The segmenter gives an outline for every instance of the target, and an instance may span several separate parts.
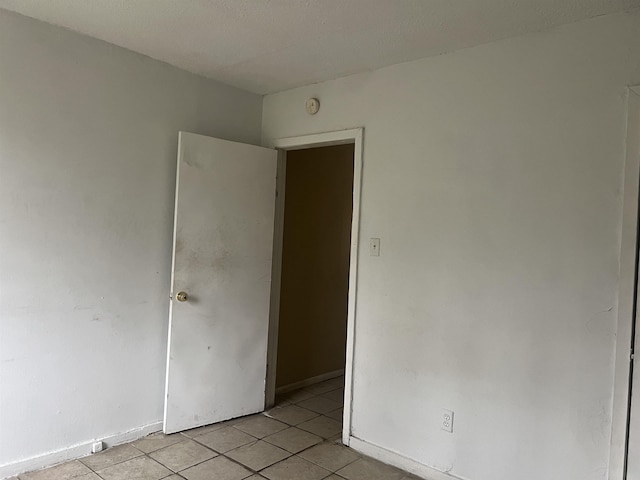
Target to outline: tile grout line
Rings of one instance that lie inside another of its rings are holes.
[[[262,471],[270,467],[286,460],[294,456],[313,464],[319,467],[324,468],[299,456],[299,454],[312,448],[318,445],[325,443],[330,442],[330,438],[326,438],[316,435],[322,439],[322,441],[318,443],[305,448],[296,453],[293,453],[283,448],[266,441],[263,439],[256,438],[256,437],[236,428],[240,432],[244,433],[254,438],[256,440],[237,447],[224,453],[217,452],[217,451],[197,441],[197,436],[190,439],[192,440],[208,449],[229,460],[236,464],[237,464],[250,471],[254,474],[258,474]],[[259,470],[255,470],[248,466],[226,455],[227,454],[241,448],[246,447],[250,445],[254,445],[260,441],[264,441],[268,444],[285,451],[288,455],[287,457],[268,465],[263,468]],[[195,466],[205,462],[212,459],[209,459],[194,465],[186,468],[180,471],[184,471]],[[297,428],[297,426],[288,424],[285,422],[281,422],[286,424],[290,428]],[[330,475],[335,472],[330,471]],[[319,414],[316,418],[323,415]],[[233,425],[230,427],[235,428]],[[306,433],[312,433],[311,431]],[[298,429],[304,431],[306,430]]]
[[[139,452],[140,452],[140,455],[136,455],[135,457],[131,457],[121,461],[116,461],[116,462],[105,467],[99,470],[104,470],[113,466],[147,455],[139,449],[132,445],[133,442],[128,442],[108,448],[104,451],[106,452],[111,449],[126,445],[130,446]],[[78,459],[78,461],[88,468],[92,472],[96,474],[102,478],[98,472],[98,470],[96,470],[90,466],[84,463],[82,460],[87,458],[91,458],[94,454],[90,454]]]
[[[229,426],[240,432],[248,435],[254,438],[256,440],[237,447],[224,453],[219,452],[212,448],[198,441],[197,439],[200,435],[191,438],[187,437],[202,446],[227,459],[251,472],[251,474],[258,474],[270,467],[293,457],[297,457],[314,465],[324,469],[330,472],[328,476],[336,473],[304,458],[299,456],[299,454],[321,444],[330,442],[331,443],[335,443],[329,439],[331,438],[325,438],[319,435],[315,435],[322,439],[322,441],[318,443],[305,448],[296,453],[293,453],[283,448],[266,441],[266,440],[258,438],[244,431],[239,429],[234,424]],[[271,464],[266,466],[260,470],[256,470],[228,456],[227,454],[241,448],[258,443],[259,441],[263,441],[268,444],[285,451],[288,455],[284,458]],[[192,468],[212,459],[208,459],[176,472],[178,474],[190,468]],[[297,428],[297,425],[292,425],[274,418],[266,416],[287,425],[287,428]],[[323,416],[332,420],[334,420],[322,414],[317,414],[317,416],[312,418],[313,419]],[[356,459],[344,466],[346,466],[358,460]],[[237,425],[239,425],[245,422],[242,422]],[[298,428],[299,430],[304,431],[304,430]],[[316,411],[311,413],[317,413]],[[312,432],[306,432],[312,434]],[[168,448],[169,446],[162,448]],[[158,451],[163,449],[159,449]]]

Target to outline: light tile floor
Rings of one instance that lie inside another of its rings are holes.
[[[406,473],[359,454],[341,444],[343,378],[335,378],[279,397],[276,407],[267,412],[207,426],[172,435],[157,433],[136,441],[107,449],[103,452],[42,470],[20,475],[19,480],[261,480],[407,480],[416,478]]]

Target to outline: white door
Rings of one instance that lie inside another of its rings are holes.
[[[182,132],[179,136],[172,275],[164,427],[167,434],[258,412],[264,407],[274,216],[277,154],[275,150]]]

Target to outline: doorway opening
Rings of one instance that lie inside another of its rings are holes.
[[[351,364],[353,352],[353,323],[355,300],[355,275],[359,196],[358,138],[346,138],[320,144],[313,142],[303,143],[306,137],[300,137],[300,143],[282,151],[279,159],[278,190],[276,217],[273,288],[266,403],[273,417],[292,415],[300,415],[300,428],[324,439],[341,438],[346,445],[350,437]]]
[[[322,415],[306,427],[328,436],[341,435],[342,429],[347,327],[351,228],[353,203],[353,175],[354,143],[298,150],[287,152],[284,203],[276,372],[276,406],[294,404],[299,408],[310,411],[309,416]]]

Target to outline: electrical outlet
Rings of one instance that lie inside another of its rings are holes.
[[[441,425],[441,429],[449,433],[453,433],[454,412],[450,410],[444,409],[442,410]]]
[[[97,441],[93,443],[92,446],[91,452],[93,453],[97,453],[102,451],[104,446],[102,441]]]

